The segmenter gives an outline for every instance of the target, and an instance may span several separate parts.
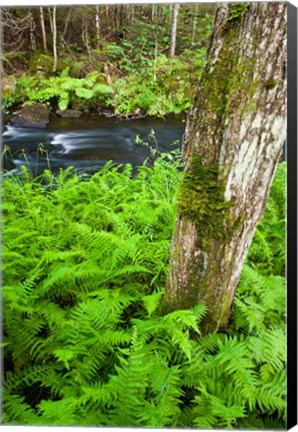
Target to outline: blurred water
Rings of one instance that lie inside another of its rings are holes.
[[[100,169],[107,161],[112,160],[116,163],[124,163],[128,162],[135,166],[141,165],[149,154],[148,147],[138,144],[136,139],[138,135],[141,140],[149,143],[155,149],[157,144],[159,152],[168,151],[173,148],[170,143],[178,140],[180,147],[185,126],[182,117],[172,116],[165,119],[146,118],[134,120],[117,120],[96,115],[85,115],[77,119],[71,119],[53,118],[45,129],[31,128],[18,128],[5,124],[2,135],[2,150],[4,150],[3,167],[6,171],[24,165],[29,165],[33,173],[40,174],[45,169],[50,167],[53,172],[57,172],[61,168],[72,166],[78,169],[93,171]]]

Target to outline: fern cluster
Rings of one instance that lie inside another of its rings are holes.
[[[158,310],[167,277],[170,243],[176,212],[176,193],[181,175],[179,161],[159,158],[152,168],[143,166],[135,176],[130,165],[115,167],[110,163],[90,178],[79,177],[70,169],[54,177],[48,170],[41,179],[32,179],[25,168],[21,177],[5,177],[3,190],[4,240],[3,254],[4,299],[4,399],[2,420],[4,424],[102,426],[284,428],[286,407],[285,394],[285,320],[284,241],[285,164],[280,165],[273,185],[267,211],[259,227],[248,256],[239,287],[231,326],[227,333],[201,336],[199,323],[206,311],[202,305],[160,316]]]
[[[84,107],[89,106],[94,106],[105,99],[111,97],[113,90],[109,86],[104,83],[101,75],[95,71],[88,73],[85,77],[80,79],[69,76],[69,66],[61,72],[60,76],[54,76],[49,78],[42,76],[32,76],[24,74],[18,79],[16,87],[16,94],[12,96],[12,100],[9,102],[4,94],[4,107],[14,103],[19,103],[32,104],[38,102],[46,103],[51,109],[57,104],[60,110],[64,110],[71,106],[77,106]]]

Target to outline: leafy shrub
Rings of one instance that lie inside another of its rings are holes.
[[[115,93],[115,103],[116,112],[127,115],[139,109],[148,114],[154,116],[163,116],[169,113],[180,113],[191,106],[193,92],[190,88],[188,78],[190,74],[190,70],[188,66],[179,59],[170,59],[163,55],[159,55],[155,61],[148,59],[146,67],[143,71],[137,72],[126,78],[121,78],[115,81],[114,87]]]
[[[54,61],[53,57],[43,54],[38,51],[31,57],[29,64],[29,71],[35,73],[40,70],[44,71],[45,74],[50,75],[53,71]]]
[[[141,167],[137,175],[133,176],[131,166],[115,167],[110,163],[101,171],[87,180],[76,175],[71,169],[62,172],[56,177],[47,170],[41,179],[32,179],[25,169],[21,178],[8,177],[4,179],[4,244],[3,253],[4,295],[4,337],[5,385],[3,422],[7,424],[50,425],[233,428],[284,428],[286,411],[285,388],[285,332],[284,317],[285,295],[282,244],[283,214],[285,163],[278,169],[267,211],[258,229],[262,231],[262,241],[268,244],[264,254],[258,246],[258,234],[253,242],[239,285],[232,325],[226,334],[200,335],[200,321],[206,310],[201,304],[190,310],[178,311],[162,316],[157,313],[166,279],[169,248],[176,211],[176,193],[180,177],[179,160],[167,162],[165,157],[157,160],[153,168]],[[274,247],[278,243],[280,252],[266,256],[273,235],[266,224],[275,223]]]
[[[81,107],[86,99],[90,105],[95,104],[103,97],[111,95],[113,91],[109,86],[103,83],[101,75],[96,72],[88,73],[84,79],[73,78],[68,76],[69,68],[65,68],[59,77],[52,77],[48,79],[42,76],[38,78],[24,75],[21,76],[17,83],[16,96],[16,101],[24,100],[26,104],[30,104],[38,102],[48,103],[51,107],[57,101],[60,110],[65,110],[70,106],[76,104],[80,99]]]

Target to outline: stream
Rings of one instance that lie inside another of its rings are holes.
[[[14,169],[17,174],[22,165],[28,165],[33,175],[39,175],[46,169],[50,169],[56,174],[60,168],[65,169],[72,165],[78,172],[92,173],[99,170],[107,161],[111,160],[116,163],[130,163],[134,166],[141,166],[150,153],[148,146],[138,143],[141,140],[160,152],[167,152],[173,148],[172,142],[176,142],[175,148],[181,146],[185,125],[182,116],[168,116],[166,120],[147,117],[134,120],[122,120],[100,116],[95,114],[87,114],[75,119],[65,119],[53,116],[46,128],[20,128],[11,126],[6,118],[2,134],[3,170],[8,171]]]

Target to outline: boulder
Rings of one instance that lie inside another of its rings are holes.
[[[19,111],[12,120],[12,125],[18,127],[27,127],[44,128],[49,121],[49,112],[46,106],[40,103],[30,106],[26,106]]]
[[[77,118],[81,116],[82,115],[82,111],[74,109],[68,109],[64,110],[58,110],[57,109],[56,114],[63,118]]]

